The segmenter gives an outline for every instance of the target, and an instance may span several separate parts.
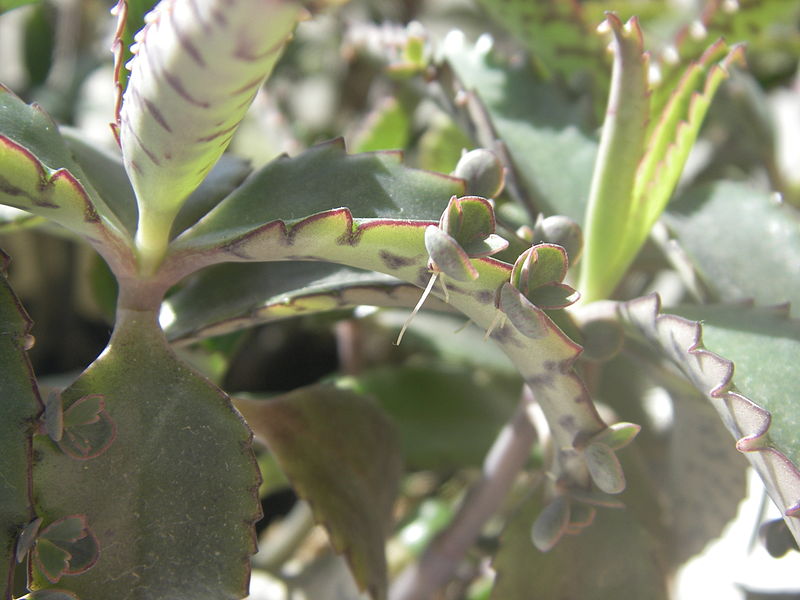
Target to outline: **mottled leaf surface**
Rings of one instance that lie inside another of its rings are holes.
[[[32,340],[29,335],[32,323],[6,280],[5,271],[8,258],[0,251],[0,457],[0,562],[0,595],[4,598],[10,595],[11,576],[16,562],[14,556],[17,536],[32,518],[32,511],[30,491],[30,469],[32,461],[32,437],[35,425],[34,421],[42,409],[35,380],[27,354],[27,350]]]
[[[800,215],[792,206],[777,203],[771,195],[762,189],[731,181],[722,181],[696,188],[681,196],[664,215],[664,219],[714,296],[727,301],[753,298],[758,304],[771,305],[787,302],[800,307]]]
[[[407,207],[441,213],[451,198],[438,195],[417,195],[413,187],[389,186],[394,195],[376,183],[385,181],[377,171],[369,171],[382,163],[390,174],[393,161],[387,163],[384,155],[360,155],[348,157],[336,146],[323,146],[295,159],[284,159],[288,167],[301,158],[327,156],[335,164],[365,164],[367,175],[354,183],[368,186],[363,194],[356,195],[352,208],[338,208],[299,218],[298,211],[309,199],[298,194],[296,206],[286,207],[292,220],[270,220],[262,214],[271,209],[268,200],[277,188],[287,192],[323,184],[299,174],[294,180],[277,186],[243,184],[248,193],[235,192],[199,223],[174,241],[163,268],[178,272],[194,270],[202,266],[222,262],[250,262],[292,260],[324,261],[385,273],[424,288],[430,280],[429,256],[424,233],[432,221],[413,221],[393,216],[412,216]],[[578,485],[588,485],[588,474],[584,460],[574,445],[579,436],[586,440],[607,427],[597,413],[582,382],[572,367],[580,349],[542,312],[529,303],[518,310],[512,325],[497,308],[498,292],[509,281],[512,265],[488,257],[469,258],[476,277],[467,281],[454,281],[445,272],[438,275],[447,285],[446,301],[473,321],[497,342],[532,388],[547,417],[560,448],[559,459]],[[528,320],[535,321],[536,339],[527,337],[519,327],[527,329]],[[361,218],[356,209],[370,215],[388,213],[393,217]],[[430,178],[430,174],[406,172],[412,183],[419,177]],[[445,291],[437,284],[431,293],[441,299],[445,298]],[[316,195],[310,195],[317,209],[321,201]],[[334,191],[339,187],[329,183],[326,188]]]
[[[237,600],[247,594],[249,575],[249,556],[254,550],[252,523],[258,518],[257,490],[260,480],[250,446],[251,435],[225,395],[180,362],[168,348],[152,314],[122,310],[108,350],[62,394],[66,410],[81,397],[103,394],[105,409],[118,428],[115,440],[101,455],[82,461],[63,453],[47,438],[36,438],[36,448],[41,457],[34,470],[37,512],[49,522],[71,515],[82,515],[99,545],[99,557],[96,564],[83,574],[61,578],[57,588],[75,592],[82,598],[93,598],[99,590],[113,598],[176,597]]]
[[[500,548],[493,561],[497,576],[491,598],[495,600],[549,600],[557,598],[571,599],[616,600],[620,598],[646,598],[656,600],[667,600],[667,584],[663,567],[658,558],[657,541],[637,520],[634,514],[624,509],[599,510],[592,524],[576,536],[565,535],[554,548],[544,553],[536,549],[531,540],[531,527],[542,509],[541,498],[535,497],[526,502],[508,523],[501,537]]]
[[[317,521],[325,525],[338,552],[345,554],[357,583],[376,600],[386,598],[387,572],[384,551],[385,540],[389,530],[394,502],[402,472],[401,455],[394,429],[380,409],[369,399],[354,392],[327,386],[312,386],[265,401],[237,399],[237,406],[257,434],[265,440],[299,495],[308,501]]]

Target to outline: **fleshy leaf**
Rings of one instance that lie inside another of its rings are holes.
[[[255,0],[229,5],[222,1],[193,2],[186,0],[164,0],[147,16],[145,27],[137,34],[135,55],[130,62],[131,74],[125,91],[119,116],[120,140],[124,163],[136,193],[140,219],[136,239],[141,258],[152,269],[163,256],[173,219],[188,196],[206,176],[227,146],[257,91],[272,69],[305,9],[296,2],[263,2]]]
[[[356,393],[327,386],[313,386],[265,401],[237,400],[237,406],[256,433],[265,440],[299,495],[309,502],[317,521],[325,525],[338,552],[345,554],[357,583],[376,600],[385,598],[388,578],[384,553],[384,546],[402,471],[400,453],[394,429],[381,411],[368,399]]]
[[[303,216],[298,214],[303,205],[320,206],[323,197],[326,202],[337,201],[336,189],[344,187],[344,183],[331,184],[340,176],[336,173],[333,180],[321,175],[308,190],[310,179],[299,174],[290,181],[277,179],[277,183],[250,187],[246,181],[247,193],[236,191],[197,224],[176,239],[164,264],[164,269],[174,273],[188,273],[205,265],[231,261],[312,260],[330,262],[387,273],[421,287],[427,286],[431,278],[424,233],[432,222],[392,218],[398,213],[393,208],[415,201],[429,210],[436,205],[440,214],[451,195],[411,196],[414,187],[393,187],[394,197],[383,188],[368,184],[364,194],[354,194],[353,208],[338,208]],[[450,305],[488,332],[488,337],[497,342],[532,388],[549,421],[560,452],[557,460],[562,464],[565,478],[584,488],[589,484],[588,471],[579,451],[572,446],[578,436],[590,437],[606,428],[593,406],[587,392],[572,366],[580,349],[543,313],[523,298],[528,306],[512,298],[507,308],[518,313],[518,323],[536,323],[536,338],[527,337],[511,324],[498,324],[498,290],[510,288],[517,297],[522,297],[508,282],[513,266],[495,259],[479,257],[470,261],[480,276],[476,280],[450,282],[447,287]],[[299,201],[286,206],[291,220],[264,222],[261,218],[275,192],[282,203],[294,198]],[[366,167],[366,174],[359,184],[371,183],[369,173],[376,156],[354,156],[347,159],[329,150],[327,156],[332,163]],[[393,217],[369,218],[354,217],[356,208],[373,215],[384,206]],[[291,173],[294,159],[285,159],[287,171]],[[444,292],[434,286],[432,294],[442,298]],[[282,166],[280,161],[271,167],[280,174]],[[317,148],[316,158],[322,160],[325,155]],[[326,190],[317,196],[317,186]],[[249,179],[257,182],[261,174]]]
[[[129,249],[132,244],[116,216],[98,195],[73,159],[54,122],[37,106],[29,106],[0,84],[0,203],[19,208],[52,220],[87,238],[113,268],[132,263]]]
[[[591,477],[597,486],[603,491],[610,494],[615,494],[619,493],[625,489],[625,480],[621,465],[613,450],[603,443],[599,442],[592,442],[585,448],[584,452]]]
[[[30,466],[32,462],[32,438],[35,420],[42,410],[37,386],[27,353],[32,341],[30,334],[32,323],[7,281],[5,273],[8,259],[0,250],[0,396],[3,406],[0,424],[0,528],[0,596],[7,596],[11,593],[6,587],[13,579],[11,573],[14,568],[17,537],[33,519],[30,491]]]
[[[659,301],[656,295],[621,304],[620,313],[623,319],[658,347],[689,379],[716,409],[725,425],[737,441],[735,446],[742,451],[760,475],[770,495],[783,514],[796,539],[800,539],[800,522],[795,516],[800,513],[800,470],[798,466],[796,411],[792,405],[798,393],[785,390],[785,374],[794,368],[791,357],[797,357],[797,336],[788,322],[779,327],[779,336],[769,336],[769,329],[755,329],[751,334],[756,339],[745,337],[746,347],[730,343],[736,332],[748,333],[750,319],[759,316],[757,312],[747,316],[718,307],[703,313],[704,320],[716,318],[721,325],[714,349],[732,355],[737,361],[737,379],[742,378],[743,388],[740,393],[733,385],[733,363],[704,347],[701,324],[678,316],[659,314]],[[782,370],[776,358],[782,355],[781,344],[788,344],[791,366],[784,364]],[[759,370],[765,368],[775,368],[778,374],[757,379]],[[776,349],[774,356],[765,354],[763,349],[765,341]],[[776,411],[775,432],[772,432],[773,417],[769,411]],[[744,396],[742,392],[751,393],[753,399]],[[745,348],[745,353],[737,356]]]
[[[546,552],[555,547],[565,532],[570,522],[570,505],[569,498],[563,495],[559,495],[548,504],[537,517],[533,525],[531,535],[534,546],[542,552]]]
[[[63,432],[61,437],[57,442],[62,451],[76,459],[85,460],[97,457],[105,452],[115,440],[117,433],[116,424],[106,410],[104,397],[100,394],[91,394],[78,399],[63,411]]]
[[[408,218],[438,220],[451,196],[463,193],[463,182],[454,178],[408,168],[401,164],[399,154],[389,152],[348,155],[341,140],[335,140],[312,148],[295,157],[280,157],[256,173],[197,224],[178,238],[198,240],[206,237],[205,244],[251,231],[256,224],[267,224],[279,220],[290,222],[332,209],[347,207],[358,216],[378,218]]]
[[[62,576],[67,571],[70,557],[68,552],[54,543],[46,539],[39,539],[36,544],[34,556],[36,566],[50,583],[58,583]]]
[[[594,169],[584,228],[586,251],[582,263],[580,290],[586,302],[604,298],[616,284],[614,269],[619,260],[621,240],[625,240],[634,206],[633,193],[637,167],[644,152],[649,115],[648,81],[648,59],[643,49],[643,36],[637,20],[633,18],[624,26],[616,15],[609,14],[601,27],[613,33],[614,63],[611,86],[597,159]]]
[[[60,580],[62,575],[78,575],[92,568],[100,556],[97,540],[89,527],[86,517],[81,514],[60,519],[50,524],[40,532],[33,554],[34,562],[43,572],[48,581],[55,584]]]
[[[415,286],[384,274],[323,263],[284,261],[286,262],[215,265],[197,274],[188,284],[166,300],[162,308],[162,321],[169,339],[184,341],[226,333],[275,320],[327,311],[348,309],[360,305],[411,308],[419,299],[419,289]],[[426,304],[427,309],[453,311],[445,303],[432,297]]]
[[[431,263],[435,269],[458,281],[464,281],[475,280],[478,276],[478,272],[472,264],[468,255],[462,247],[452,237],[436,226],[427,226],[425,233],[425,246],[430,257]]]
[[[517,329],[526,336],[534,339],[545,336],[547,331],[546,317],[542,310],[533,304],[520,292],[510,284],[503,284],[500,291],[499,308]]]
[[[248,555],[255,550],[252,525],[260,514],[256,496],[260,478],[250,447],[251,435],[225,395],[176,359],[167,345],[151,313],[121,309],[109,348],[62,394],[66,407],[86,396],[102,396],[106,411],[117,427],[117,437],[105,452],[89,460],[73,460],[42,435],[34,440],[41,460],[34,466],[34,486],[46,492],[37,495],[37,512],[47,520],[56,520],[66,514],[83,514],[95,535],[100,554],[96,564],[79,576],[60,579],[58,587],[89,599],[100,589],[111,597],[124,597],[133,589],[157,589],[166,596],[237,600],[246,594],[249,575]],[[72,548],[80,568],[86,569],[87,547]]]

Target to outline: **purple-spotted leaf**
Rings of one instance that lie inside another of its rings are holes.
[[[325,525],[335,549],[346,556],[357,583],[376,600],[385,598],[388,577],[384,553],[385,540],[389,530],[394,502],[402,471],[399,445],[393,427],[381,410],[370,399],[350,391],[322,385],[301,389],[270,400],[237,400],[237,406],[257,435],[265,440],[298,494],[309,502],[317,521]]]
[[[455,239],[436,226],[428,226],[425,231],[425,246],[430,257],[431,263],[435,269],[458,281],[466,281],[478,279],[478,272],[472,264],[468,255]]]
[[[140,219],[136,240],[142,260],[152,268],[162,259],[172,222],[188,195],[200,184],[226,148],[258,89],[271,71],[299,20],[305,16],[305,10],[301,3],[253,0],[231,4],[218,0],[199,3],[188,0],[162,0],[147,17],[145,27],[137,34],[135,54],[130,63],[131,73],[119,113],[119,133],[124,162],[136,193]]]
[[[546,316],[543,311],[534,305],[509,283],[504,283],[500,291],[499,308],[508,318],[515,327],[525,336],[536,339],[547,334]]]
[[[252,177],[194,226],[174,240],[163,267],[171,272],[187,274],[203,266],[224,262],[295,261],[323,261],[382,272],[423,287],[431,281],[425,231],[433,222],[407,220],[409,214],[428,216],[435,210],[437,220],[453,193],[445,195],[435,192],[455,183],[453,179],[438,179],[432,175],[402,168],[389,154],[346,156],[340,146],[328,144],[311,150],[296,158],[279,159]],[[546,415],[558,447],[562,449],[557,458],[565,480],[583,488],[590,483],[587,467],[573,444],[577,436],[590,437],[606,428],[592,403],[587,391],[572,367],[581,349],[548,318],[508,283],[513,266],[489,257],[479,257],[469,260],[480,276],[474,280],[448,282],[448,303],[489,333],[487,337],[498,343],[533,390]],[[505,285],[515,297],[506,299],[506,310],[513,312],[518,324],[536,337],[528,337],[514,326],[497,326],[498,291]],[[410,198],[408,190],[424,182],[429,191]],[[312,170],[322,174],[313,180],[305,175]],[[398,186],[403,181],[413,184],[405,190]],[[433,288],[432,294],[443,298],[443,292]]]
[[[0,597],[10,597],[11,591],[7,586],[13,583],[12,571],[16,559],[26,552],[35,532],[36,522],[33,518],[30,478],[30,471],[33,460],[31,442],[37,418],[43,409],[38,390],[27,352],[30,347],[30,334],[32,323],[6,279],[7,256],[0,251],[0,396],[2,404],[2,417],[0,421],[0,501]]]
[[[566,531],[571,519],[570,503],[569,498],[564,495],[557,495],[542,511],[536,519],[532,527],[531,536],[534,546],[542,552],[546,552],[554,548]]]

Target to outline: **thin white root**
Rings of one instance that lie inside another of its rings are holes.
[[[397,339],[393,345],[399,346],[406,330],[417,313],[420,309],[431,292],[439,274],[438,272],[434,272],[431,277],[421,297],[402,327]]]

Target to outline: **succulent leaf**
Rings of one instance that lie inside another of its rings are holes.
[[[252,0],[237,3],[235,7],[221,1],[195,2],[188,0],[163,0],[146,18],[147,24],[137,36],[136,53],[130,64],[131,74],[123,99],[119,118],[120,138],[124,162],[136,193],[140,216],[137,245],[145,261],[159,262],[163,255],[172,221],[188,195],[200,184],[226,148],[258,89],[272,69],[298,21],[306,14],[302,5],[293,2]]]
[[[570,503],[569,498],[564,495],[558,495],[544,509],[540,514],[535,521],[531,532],[531,536],[534,546],[544,553],[551,550],[558,542],[564,534],[570,522]]]

